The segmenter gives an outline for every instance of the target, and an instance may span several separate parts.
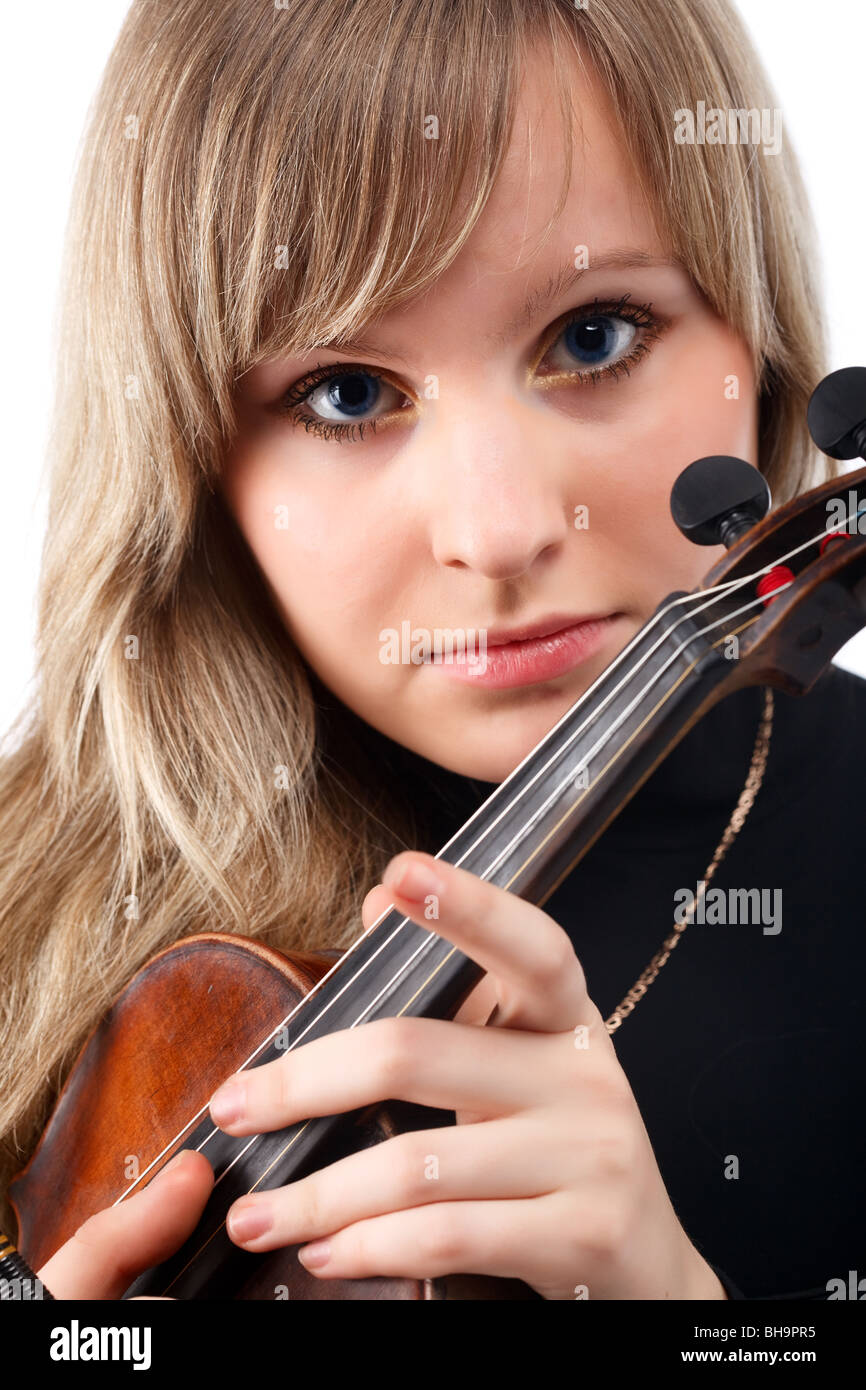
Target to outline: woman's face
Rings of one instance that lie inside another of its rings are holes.
[[[722,551],[690,545],[670,520],[669,495],[678,473],[699,455],[733,454],[757,463],[757,387],[746,345],[711,310],[660,238],[596,82],[575,67],[574,98],[582,120],[567,204],[546,240],[540,236],[556,200],[563,154],[559,118],[549,103],[548,59],[539,56],[528,66],[512,143],[492,198],[458,258],[427,293],[376,322],[358,355],[328,350],[259,364],[237,383],[239,431],[223,470],[223,493],[268,582],[297,646],[325,684],[366,722],[423,756],[460,774],[501,782],[577,699],[673,589],[692,589]],[[515,629],[573,626],[586,617],[606,620],[540,646],[493,646]],[[317,364],[333,365],[343,375],[308,381]],[[344,425],[342,440],[316,432]],[[429,660],[437,649],[457,659]]]

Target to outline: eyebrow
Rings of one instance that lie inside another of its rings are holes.
[[[556,274],[551,276],[546,286],[536,289],[528,295],[520,312],[500,329],[485,335],[482,341],[489,346],[503,346],[510,341],[524,328],[533,322],[550,303],[592,272],[610,269],[670,268],[684,270],[683,263],[675,258],[658,257],[632,248],[618,248],[598,256],[585,267],[576,267],[573,262],[566,262]],[[400,362],[408,366],[405,358],[363,337],[343,337],[315,345],[320,349],[344,353],[356,353]]]
[[[501,346],[510,341],[524,328],[528,326],[550,303],[592,272],[609,269],[665,268],[684,269],[682,263],[674,258],[655,257],[645,252],[628,248],[619,248],[599,256],[584,267],[576,267],[573,262],[566,263],[544,288],[533,291],[527,298],[521,311],[501,329],[485,336],[484,341],[489,345]]]

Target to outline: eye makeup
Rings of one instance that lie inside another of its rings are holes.
[[[629,293],[617,299],[598,299],[565,313],[549,328],[528,372],[528,380],[534,379],[542,389],[598,383],[628,375],[665,331],[669,321],[653,311],[652,304],[632,304]],[[280,399],[277,408],[295,424],[323,439],[355,442],[399,421],[414,403],[388,373],[359,363],[317,363],[315,367],[290,386]],[[334,398],[334,383],[352,383],[348,394],[358,396],[358,383],[366,379],[403,397],[402,403],[392,410],[369,419],[340,421],[312,413],[311,400],[328,383],[329,403],[330,409],[349,408]],[[578,351],[586,351],[592,360],[572,368],[557,367],[552,370],[538,372],[547,355],[568,333],[574,333]],[[605,355],[604,335],[613,327],[621,333],[624,325],[629,340],[610,361],[600,361]]]

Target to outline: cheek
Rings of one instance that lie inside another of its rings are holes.
[[[727,329],[707,327],[687,344],[679,345],[673,359],[671,388],[659,402],[660,410],[652,423],[658,438],[665,440],[670,457],[671,482],[695,458],[712,454],[731,454],[757,464],[757,417],[756,384],[750,360],[744,347]]]
[[[724,547],[697,546],[681,535],[670,514],[670,494],[677,477],[696,458],[716,454],[735,455],[757,464],[757,419],[756,385],[750,360],[744,346],[725,329],[712,325],[667,355],[662,373],[642,395],[629,426],[616,441],[616,460],[607,460],[608,475],[620,484],[613,495],[608,495],[607,514],[616,518],[617,534],[609,532],[608,541],[627,546],[626,560],[636,591],[642,590],[647,612],[673,588],[693,589],[724,552]]]
[[[319,670],[342,666],[354,670],[370,656],[378,674],[385,669],[378,660],[378,633],[391,606],[388,601],[407,581],[413,552],[399,527],[386,520],[376,492],[362,479],[349,478],[347,462],[335,468],[305,469],[277,467],[271,457],[234,457],[224,474],[223,489],[234,516],[275,595],[287,626],[304,654]],[[348,650],[356,655],[351,663],[345,662]]]
[[[231,508],[253,554],[284,610],[295,606],[302,612],[328,607],[331,590],[339,581],[339,570],[334,564],[335,555],[345,555],[345,548],[333,545],[328,520],[329,509],[321,500],[289,488],[276,470],[245,461],[234,469],[226,493]]]

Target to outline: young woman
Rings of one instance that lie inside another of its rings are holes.
[[[601,673],[671,590],[693,588],[721,552],[691,546],[670,521],[669,490],[683,467],[702,454],[735,454],[759,465],[780,503],[826,474],[805,433],[805,404],[826,367],[809,215],[792,149],[677,141],[678,112],[778,106],[728,0],[596,0],[584,10],[565,0],[296,0],[291,4],[133,3],[94,106],[75,191],[39,625],[40,695],[2,765],[0,945],[8,1026],[2,1054],[4,1186],[32,1153],[58,1090],[90,1029],[139,967],[173,940],[207,929],[253,937],[284,950],[348,946],[391,905],[469,953],[489,972],[453,1022],[387,1019],[315,1042],[217,1092],[213,1121],[239,1135],[395,1096],[457,1111],[457,1126],[393,1139],[288,1187],[239,1200],[229,1217],[232,1240],[253,1252],[301,1242],[315,1277],[476,1273],[520,1277],[545,1298],[637,1299],[820,1295],[863,1254],[864,1218],[855,1198],[865,1135],[852,1094],[864,1067],[844,1037],[863,954],[844,839],[843,766],[857,777],[851,722],[866,706],[863,683],[836,671],[800,702],[750,689],[723,702],[687,737],[542,910],[431,856]],[[39,1273],[57,1297],[119,1297],[135,1274],[174,1251],[195,1225],[213,1181],[205,1156],[189,1152],[140,1194],[91,1218]],[[635,1009],[615,1009],[670,931],[677,891],[705,880],[750,768],[758,800],[715,881],[783,892],[783,929],[695,924]],[[386,636],[410,627],[483,631],[494,657],[485,668],[387,659]],[[432,1144],[440,1181],[424,1178]]]

